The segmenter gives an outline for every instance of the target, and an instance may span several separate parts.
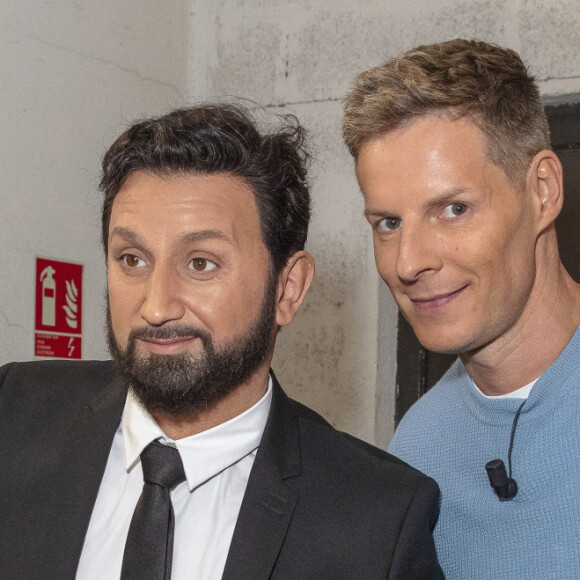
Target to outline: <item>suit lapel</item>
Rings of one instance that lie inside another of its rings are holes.
[[[223,580],[258,580],[269,578],[277,559],[295,507],[299,497],[299,493],[295,486],[290,486],[288,480],[299,477],[301,470],[298,418],[294,413],[288,400],[273,374],[273,397],[269,417],[250,476],[234,532],[223,575]]]
[[[54,482],[54,486],[58,491],[58,508],[51,523],[51,540],[58,558],[57,570],[53,569],[54,577],[65,578],[74,577],[82,549],[89,522],[108,458],[114,435],[119,425],[126,395],[126,389],[120,379],[114,379],[92,403],[86,406],[71,426],[62,460],[59,481]]]

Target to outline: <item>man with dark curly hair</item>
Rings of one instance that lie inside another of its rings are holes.
[[[431,534],[438,514],[438,488],[433,481],[386,453],[335,430],[317,413],[286,397],[270,368],[277,331],[292,321],[312,280],[315,265],[305,247],[310,211],[304,131],[293,116],[281,117],[276,128],[262,131],[244,108],[226,104],[197,106],[135,124],[119,137],[104,157],[102,234],[108,269],[108,339],[114,362],[42,362],[7,365],[0,370],[0,538],[0,577],[13,579],[97,579],[148,580],[189,579],[423,579],[442,578]]]

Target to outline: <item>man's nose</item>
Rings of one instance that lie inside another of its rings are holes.
[[[180,320],[185,315],[185,308],[180,291],[181,285],[174,275],[171,273],[169,268],[155,267],[152,273],[149,277],[146,283],[146,291],[140,311],[141,316],[149,325],[158,326],[170,321]]]
[[[407,282],[413,282],[423,274],[441,269],[443,262],[437,232],[428,224],[416,224],[409,226],[403,225],[400,234],[396,265],[396,272],[400,279]]]

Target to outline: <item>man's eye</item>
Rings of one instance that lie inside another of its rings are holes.
[[[379,221],[376,228],[380,231],[393,231],[401,227],[401,219],[396,217],[388,217],[383,219]]]
[[[455,202],[446,206],[443,211],[444,217],[449,218],[457,217],[463,214],[468,210],[466,204]]]
[[[124,264],[130,268],[138,268],[143,267],[147,264],[143,260],[136,256],[131,254],[125,254],[120,258]]]
[[[213,262],[204,258],[194,258],[190,263],[190,268],[198,272],[208,272],[213,270],[218,266]]]

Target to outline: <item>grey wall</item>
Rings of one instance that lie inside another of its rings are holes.
[[[99,245],[99,213],[100,197],[97,192],[100,158],[106,148],[129,120],[146,114],[157,113],[182,103],[186,95],[189,27],[187,2],[174,0],[166,3],[153,0],[103,0],[96,2],[61,0],[0,0],[0,109],[2,116],[0,147],[0,363],[33,358],[35,255],[84,264],[83,358],[103,358],[107,357],[103,335],[103,297],[105,286],[104,263]]]
[[[85,263],[84,359],[107,357],[102,336],[104,269],[99,247],[99,196],[96,190],[101,154],[129,120],[201,99],[237,95],[257,100],[276,112],[294,112],[309,127],[317,158],[312,168],[314,215],[308,247],[317,260],[317,276],[298,319],[281,334],[274,367],[289,392],[323,413],[336,426],[384,446],[393,432],[396,309],[375,273],[369,229],[362,217],[363,206],[349,158],[340,140],[341,100],[355,74],[416,45],[462,36],[475,37],[513,47],[531,64],[545,96],[580,92],[580,18],[577,0],[441,1],[247,0],[133,0],[89,2],[66,0],[0,0],[0,106],[4,116],[0,144],[0,362],[33,358],[34,296],[34,257],[38,255]]]

